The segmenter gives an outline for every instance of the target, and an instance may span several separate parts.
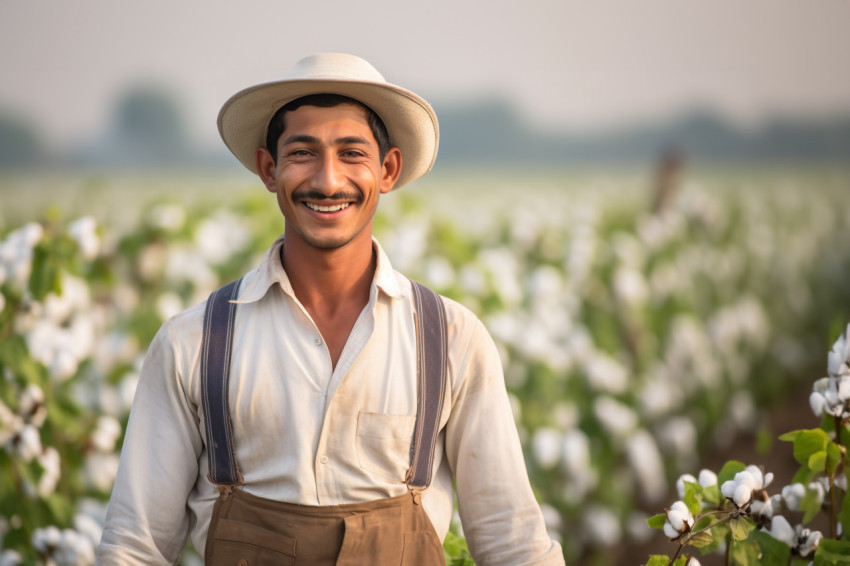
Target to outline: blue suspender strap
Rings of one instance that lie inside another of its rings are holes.
[[[228,284],[213,292],[208,299],[205,312],[201,356],[201,385],[203,393],[202,399],[205,418],[210,482],[221,485],[238,485],[242,483],[242,476],[237,466],[232,440],[230,414],[228,404],[228,388],[230,372],[233,328],[237,305],[229,302],[236,299],[241,278]]]
[[[439,295],[417,282],[411,281],[415,306],[415,315],[417,340],[418,408],[411,450],[411,465],[406,478],[408,487],[426,489],[430,483],[440,416],[446,391],[447,341],[447,325],[444,305]]]

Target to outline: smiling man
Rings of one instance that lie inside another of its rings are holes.
[[[212,294],[209,300],[166,321],[150,346],[138,386],[98,556],[100,564],[174,564],[189,536],[208,564],[385,565],[443,565],[442,543],[451,522],[455,487],[460,518],[473,556],[480,565],[564,564],[559,544],[550,540],[529,484],[496,348],[480,321],[468,310],[395,272],[371,231],[380,196],[426,174],[436,159],[439,126],[432,108],[419,96],[389,83],[368,63],[349,54],[320,54],[303,59],[280,81],[251,87],[230,98],[219,115],[219,129],[228,148],[274,193],[285,220],[283,236],[272,244],[258,268]]]

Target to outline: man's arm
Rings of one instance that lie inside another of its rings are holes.
[[[106,523],[97,555],[97,564],[174,564],[177,560],[186,540],[191,518],[186,501],[198,477],[198,459],[202,446],[196,415],[183,388],[180,349],[176,343],[171,320],[157,332],[145,358],[133,404],[121,455],[119,468],[109,505]]]
[[[564,565],[561,547],[548,536],[539,506],[533,495],[528,478],[521,447],[504,382],[503,373],[497,349],[481,323],[477,321],[470,335],[468,348],[453,350],[465,353],[464,358],[456,361],[458,365],[457,389],[452,392],[452,409],[446,430],[446,452],[456,480],[459,510],[464,531],[473,557],[480,566],[495,565]]]

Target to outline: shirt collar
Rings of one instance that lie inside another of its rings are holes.
[[[243,278],[238,300],[231,301],[238,304],[256,302],[265,296],[271,286],[278,283],[286,294],[294,298],[294,292],[289,279],[280,261],[280,253],[284,239],[281,235],[265,253],[259,266]],[[372,241],[377,260],[376,270],[372,285],[393,299],[406,297],[388,257],[374,236]]]

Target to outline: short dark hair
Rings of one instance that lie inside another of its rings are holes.
[[[383,121],[370,107],[355,99],[343,95],[326,93],[308,95],[292,100],[277,110],[268,124],[266,140],[266,147],[271,154],[276,165],[277,162],[277,143],[285,128],[285,112],[293,111],[303,106],[314,106],[324,108],[334,107],[343,104],[354,104],[365,109],[367,116],[367,122],[378,145],[380,162],[382,163],[391,146],[387,129]]]

